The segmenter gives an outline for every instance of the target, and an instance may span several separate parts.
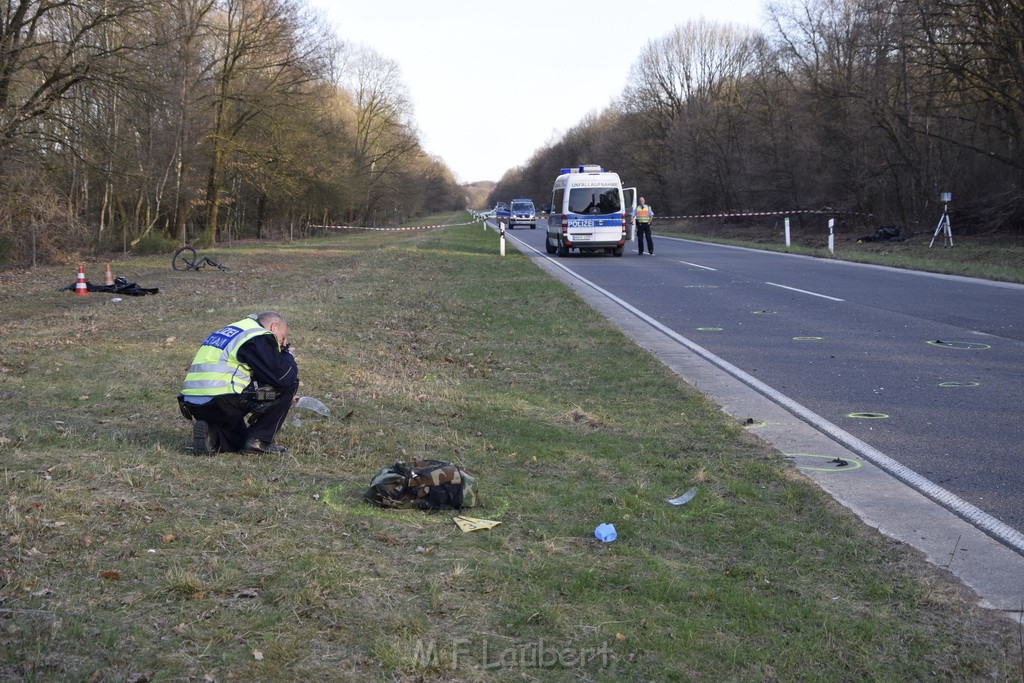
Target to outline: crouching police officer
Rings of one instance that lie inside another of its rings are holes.
[[[227,451],[240,451],[252,454],[281,454],[287,449],[272,443],[295,399],[299,384],[297,365],[287,341],[288,325],[279,313],[268,311],[242,319],[210,334],[201,345],[185,377],[179,403],[182,414],[189,419],[194,419],[193,430],[194,451],[199,455]]]

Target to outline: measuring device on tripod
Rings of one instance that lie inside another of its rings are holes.
[[[941,232],[944,236],[944,246],[949,247],[953,247],[951,228],[948,212],[948,204],[952,198],[952,192],[941,192],[940,199],[944,205],[943,212],[929,245],[930,249],[934,244],[935,240]]]

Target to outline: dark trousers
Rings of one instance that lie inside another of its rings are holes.
[[[647,249],[650,254],[653,254],[654,250],[652,237],[651,226],[651,222],[644,222],[636,221],[636,228],[638,247],[638,253],[643,254],[644,252],[644,239],[646,239]]]
[[[272,401],[257,402],[242,395],[233,394],[217,396],[210,402],[200,405],[185,404],[195,419],[207,422],[214,449],[225,452],[241,450],[247,439],[258,439],[266,443],[272,443],[276,434],[281,427],[291,407],[298,388],[298,384],[282,392],[279,398]]]

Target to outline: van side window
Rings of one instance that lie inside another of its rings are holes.
[[[561,214],[562,210],[564,194],[564,188],[554,190],[553,195],[551,208],[551,213]]]
[[[599,204],[600,213],[606,214],[611,213],[615,213],[620,211],[619,193],[615,190],[609,190],[603,193],[602,193]]]

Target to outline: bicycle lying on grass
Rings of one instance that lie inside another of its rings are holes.
[[[179,271],[193,270],[198,271],[207,265],[213,266],[222,271],[226,271],[229,269],[218,261],[207,256],[199,257],[196,251],[193,247],[186,245],[176,250],[172,257],[172,270]]]

